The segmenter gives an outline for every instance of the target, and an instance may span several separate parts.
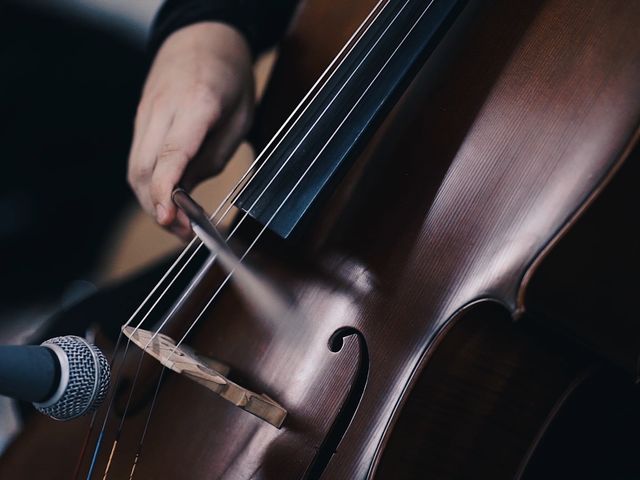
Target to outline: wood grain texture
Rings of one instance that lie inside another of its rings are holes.
[[[330,449],[323,479],[358,479],[401,470],[393,430],[407,428],[401,410],[445,405],[443,416],[424,418],[428,444],[442,437],[449,443],[441,461],[421,468],[425,478],[441,478],[460,461],[457,452],[473,452],[473,439],[505,451],[504,470],[473,459],[492,479],[517,477],[555,412],[583,371],[582,354],[569,347],[550,351],[483,316],[483,326],[456,329],[453,322],[487,300],[504,306],[506,317],[525,316],[526,304],[520,302],[525,275],[610,178],[624,161],[636,134],[640,117],[640,2],[624,0],[498,0],[473,3],[410,88],[326,208],[314,238],[295,250],[276,241],[262,243],[250,263],[292,293],[304,315],[270,326],[249,313],[232,287],[224,291],[191,341],[198,350],[228,364],[252,390],[270,392],[290,413],[280,431],[173,375],[162,387],[136,478],[303,478],[336,427],[335,420],[353,397],[359,400],[345,421],[336,451]],[[265,96],[262,139],[280,122],[292,101],[274,102],[304,92],[368,8],[371,2],[333,2],[310,0],[301,12],[274,73],[273,89]],[[33,471],[27,452],[46,443],[33,427],[14,446],[0,465],[0,476]],[[129,419],[113,468],[113,479],[127,476],[144,419],[143,410]],[[66,449],[56,445],[39,464],[49,477],[68,478]],[[430,378],[440,388],[422,401],[411,393],[424,394],[420,378]],[[529,398],[535,405],[520,425],[509,424]],[[366,383],[360,396],[352,393],[366,358]],[[476,367],[484,385],[459,386]],[[347,326],[349,333],[341,348],[332,348],[332,337]],[[73,436],[76,426],[55,426],[56,434]],[[478,402],[455,403],[468,391],[478,395]],[[460,413],[474,420],[458,430]],[[507,444],[516,430],[522,433],[511,449]],[[472,340],[489,336],[491,349]],[[325,36],[329,24],[336,37]],[[546,378],[541,372],[557,368]],[[104,451],[97,464],[105,465]]]

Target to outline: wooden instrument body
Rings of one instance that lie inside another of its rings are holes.
[[[197,350],[224,362],[256,391],[266,392],[290,412],[281,431],[247,414],[186,379],[171,375],[161,389],[135,478],[322,478],[413,477],[418,471],[426,478],[510,478],[520,477],[550,422],[575,387],[588,376],[595,357],[571,343],[527,332],[527,287],[540,264],[615,175],[636,147],[640,112],[640,3],[623,0],[528,0],[516,1],[472,2],[398,104],[303,239],[305,252],[293,254],[275,239],[260,248],[250,261],[293,293],[303,314],[297,320],[270,325],[252,315],[230,287],[218,300],[190,342]],[[284,49],[258,121],[257,142],[265,141],[368,12],[373,1],[335,2],[308,0]],[[37,418],[0,462],[0,476],[15,478],[69,478],[85,424],[51,425]],[[111,470],[111,478],[127,478],[146,415],[146,407],[128,419]],[[109,432],[96,470],[102,473],[111,442]],[[28,448],[38,450],[39,464],[29,461]],[[544,295],[538,295],[537,309],[545,310]],[[340,34],[327,39],[327,25]]]

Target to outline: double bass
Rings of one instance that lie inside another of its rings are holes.
[[[251,136],[259,159],[217,212],[238,211],[232,235],[210,248],[199,241],[191,243],[127,323],[113,353],[112,396],[92,419],[59,424],[34,416],[0,461],[0,478],[278,479],[445,478],[632,478],[640,474],[637,462],[640,330],[635,301],[639,261],[637,199],[640,110],[640,2],[633,0],[363,0],[345,2],[303,1],[281,50]]]

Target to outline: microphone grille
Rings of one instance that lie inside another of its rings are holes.
[[[41,345],[52,349],[59,358],[61,367],[61,378],[59,390],[46,402],[33,404],[40,412],[57,420],[69,420],[91,412],[98,408],[105,398],[109,389],[110,373],[109,364],[103,354],[96,346],[77,336],[54,337]]]

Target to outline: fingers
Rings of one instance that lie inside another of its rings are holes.
[[[167,227],[167,229],[187,243],[194,235],[187,217],[181,210],[178,210],[175,219],[172,224]]]
[[[188,221],[182,217],[177,217],[177,210],[171,199],[171,192],[180,182],[186,168],[198,151],[209,130],[214,127],[221,114],[220,104],[212,93],[199,91],[195,88],[186,98],[182,108],[172,115],[166,113],[168,109],[161,106],[155,108],[157,116],[151,116],[148,126],[140,126],[144,129],[140,139],[135,139],[130,161],[129,180],[143,208],[160,223],[184,239],[190,232]],[[167,118],[171,118],[171,122],[167,124]]]
[[[168,38],[158,52],[148,77],[136,118],[133,142],[129,160],[128,180],[142,207],[162,225],[183,238],[191,234],[186,217],[178,212],[170,197],[173,190],[179,183],[188,189],[206,177],[218,172],[230,156],[244,134],[253,108],[253,83],[250,52],[242,35],[234,29],[223,24],[207,23],[188,26],[177,31]]]
[[[223,122],[217,124],[215,128],[207,135],[197,154],[195,159],[192,159],[188,168],[183,175],[181,184],[186,190],[190,190],[201,181],[217,174],[223,169],[227,161],[236,150],[244,137],[249,127],[251,118],[246,109],[239,109]]]
[[[137,117],[133,143],[128,166],[128,181],[144,210],[148,213],[155,216],[153,203],[150,196],[149,191],[146,187],[149,183],[155,167],[158,151],[158,145],[161,145],[173,120],[173,116],[169,109],[156,104],[147,109],[141,108]]]
[[[176,115],[157,156],[154,169],[148,188],[151,201],[154,207],[156,218],[161,225],[166,226],[170,224],[175,220],[176,208],[171,199],[171,193],[179,183],[189,163],[200,149],[202,144],[210,129],[214,129],[222,114],[220,103],[213,93],[208,92],[192,93],[191,99]]]

